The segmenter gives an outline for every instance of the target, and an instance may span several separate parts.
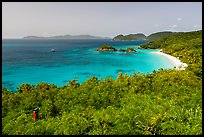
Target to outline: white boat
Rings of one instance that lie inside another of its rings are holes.
[[[55,52],[55,49],[51,49],[51,52]]]

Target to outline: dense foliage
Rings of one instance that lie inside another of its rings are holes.
[[[138,52],[132,48],[127,48],[126,50],[124,49],[120,49],[117,51],[122,52]]]
[[[95,77],[89,78],[86,82],[79,84],[76,80],[70,81],[66,86],[58,87],[53,84],[41,83],[33,85],[27,83],[23,84],[17,89],[17,94],[2,88],[2,134],[15,135],[21,134],[38,135],[42,134],[47,135],[53,134],[58,135],[110,135],[130,134],[143,135],[173,135],[178,134],[185,135],[202,134],[202,77],[196,74],[193,69],[178,71],[170,69],[166,70],[161,69],[147,74],[135,73],[130,76],[125,74],[119,73],[117,79],[110,78],[102,79],[98,79]],[[194,44],[196,52],[192,52],[192,59],[197,54],[202,55],[202,50],[196,50],[196,48],[200,49],[195,38],[190,38],[184,41]],[[35,123],[33,116],[33,111],[36,107],[40,107],[39,118]],[[200,34],[193,36],[199,32],[192,32],[193,37],[200,39]],[[189,54],[182,54],[185,60]],[[169,45],[165,48],[161,47],[166,51]],[[196,66],[198,62],[191,63]],[[174,52],[179,55],[179,50]],[[190,51],[193,48],[187,47]],[[173,42],[175,37],[171,37]],[[180,45],[179,40],[177,45]]]
[[[202,31],[195,31],[193,32],[179,33],[175,35],[170,36],[165,38],[156,40],[152,42],[146,43],[141,45],[140,47],[145,48],[158,49],[162,49],[162,51],[173,56],[178,57],[183,62],[187,63],[188,65],[187,70],[190,70],[194,72],[197,76],[202,77]]]
[[[102,51],[106,50],[111,51],[117,51],[117,49],[109,45],[104,44],[102,45],[98,48],[97,47],[96,51]]]
[[[140,33],[136,34],[132,34],[126,35],[125,36],[123,35],[119,35],[113,38],[113,40],[137,40],[146,39],[146,36],[144,34]]]
[[[151,41],[158,39],[163,38],[164,38],[168,36],[170,36],[178,33],[174,32],[166,31],[164,32],[159,32],[151,34],[146,38]]]
[[[127,52],[135,52],[137,51],[132,48],[128,48],[124,51]]]
[[[116,49],[114,48],[113,47],[109,45],[104,44],[100,46],[100,48],[105,49]]]
[[[148,35],[150,36],[145,36],[145,35],[141,33],[135,34],[123,35],[119,35],[113,38],[113,40],[119,41],[134,40],[148,40],[152,41],[157,39],[164,38],[168,36],[170,36],[178,33],[175,32],[165,31],[163,32],[158,32]]]
[[[112,51],[125,52],[138,52],[132,48],[127,48],[126,50],[124,49],[117,50],[117,49],[109,45],[104,44],[102,45],[98,48],[97,47],[96,51]]]

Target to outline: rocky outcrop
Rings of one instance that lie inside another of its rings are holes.
[[[117,50],[116,48],[112,47],[109,45],[101,45],[101,47],[96,49],[96,51],[112,51],[125,52],[138,52],[132,48],[127,48],[126,50],[124,49]]]
[[[118,50],[118,52],[138,52],[132,48],[127,48],[126,50],[122,49]]]
[[[95,50],[98,51],[117,51],[117,49],[108,45],[101,45],[101,47]]]
[[[135,52],[137,51],[132,48],[127,48],[125,52]]]

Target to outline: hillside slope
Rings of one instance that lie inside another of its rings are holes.
[[[202,31],[191,32],[179,34],[141,45],[144,48],[162,48],[165,52],[174,56],[178,56],[190,66],[185,70],[179,71],[171,69],[166,70],[160,69],[147,74],[136,73],[129,76],[125,74],[119,73],[117,79],[110,78],[100,79],[100,80],[95,77],[90,78],[85,82],[80,84],[75,80],[69,81],[66,85],[59,87],[53,84],[41,83],[34,85],[24,83],[17,89],[17,93],[13,93],[2,87],[2,135],[22,135],[26,134],[31,135],[122,135],[202,135],[202,69],[201,65],[202,59]],[[36,107],[40,107],[39,118],[35,123],[33,117],[33,111]]]
[[[168,36],[175,35],[173,34],[177,34],[177,32],[164,31],[162,32],[158,32],[151,34],[148,36],[146,36],[142,33],[135,34],[123,35],[122,34],[117,36],[112,39],[113,40],[118,41],[133,40],[148,40],[153,41],[157,39],[164,38]]]
[[[146,36],[144,34],[140,33],[136,34],[132,34],[126,35],[125,36],[123,35],[119,35],[113,38],[113,40],[117,41],[122,40],[139,40],[146,39]]]
[[[164,38],[178,33],[174,32],[166,31],[164,32],[158,32],[151,34],[147,37],[148,40],[153,41],[157,39]]]
[[[181,61],[186,63],[190,66],[186,69],[193,71],[197,76],[202,77],[202,30],[199,31],[187,32],[180,33],[161,39],[156,40],[152,42],[147,43],[140,45],[141,48],[160,49],[162,49],[162,51],[168,54],[172,55],[176,57],[179,57]]]

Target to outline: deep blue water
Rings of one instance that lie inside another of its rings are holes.
[[[148,42],[143,40],[139,41],[112,41],[107,39],[105,40],[57,40],[37,40],[19,39],[17,40],[3,40],[2,53],[2,85],[7,88],[11,90],[15,91],[17,86],[18,88],[21,84],[26,82],[32,84],[36,84],[40,82],[44,82],[56,84],[58,86],[68,84],[67,80],[72,80],[77,77],[79,83],[86,81],[89,77],[94,76],[100,78],[111,77],[116,78],[119,72],[130,74],[134,73],[139,71],[144,73],[151,72],[160,68],[173,68],[173,66],[168,59],[157,54],[152,54],[152,52],[157,50],[142,50],[138,49],[138,46],[143,43]],[[94,50],[102,44],[108,44],[118,49],[130,47],[136,49],[139,53],[131,53],[107,52],[103,53]],[[51,49],[55,49],[56,52],[50,52]]]

